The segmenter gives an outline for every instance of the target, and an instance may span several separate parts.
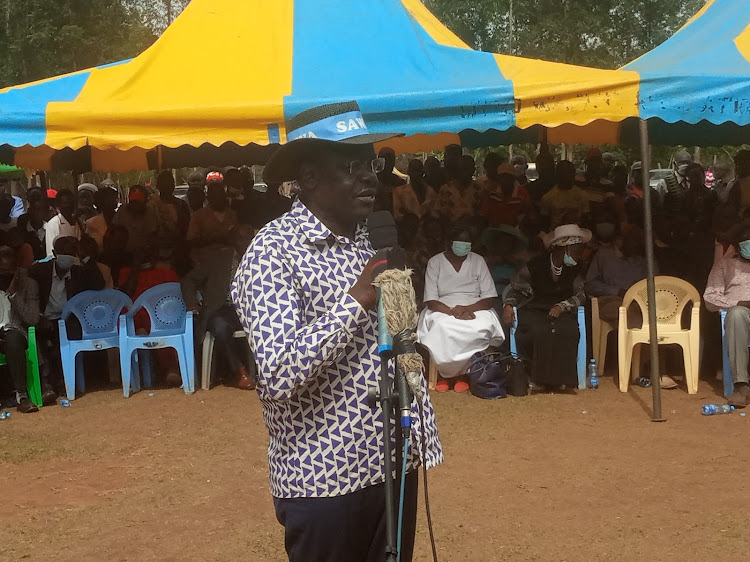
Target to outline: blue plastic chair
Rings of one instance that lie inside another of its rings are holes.
[[[80,394],[85,392],[83,357],[79,352],[94,351],[119,347],[118,320],[121,310],[129,308],[132,304],[131,299],[123,292],[112,289],[97,291],[84,291],[66,302],[61,317],[58,321],[62,364],[67,397],[70,401],[76,398],[76,389]],[[72,314],[77,318],[82,328],[82,339],[68,340],[66,322]]]
[[[137,350],[151,350],[172,347],[177,351],[184,391],[189,394],[194,392],[195,361],[193,331],[193,312],[186,309],[179,283],[166,283],[151,288],[145,292],[135,301],[126,314],[120,316],[120,331],[119,338],[120,358],[123,380],[123,389],[127,398],[130,386],[133,352]],[[145,309],[150,317],[151,331],[149,335],[135,335],[134,316],[141,308]]]
[[[727,311],[721,309],[720,314],[721,319],[722,339],[723,365],[723,376],[724,396],[729,397],[734,391],[734,384],[730,370],[728,352],[725,335],[725,322]],[[748,344],[750,347],[750,342]]]
[[[587,356],[586,322],[585,317],[585,308],[581,306],[577,311],[577,318],[579,330],[579,336],[577,360],[578,388],[582,390],[587,388],[586,372]],[[514,306],[514,321],[510,333],[510,349],[513,356],[518,357],[518,353],[516,341],[516,333],[518,325],[518,311]]]

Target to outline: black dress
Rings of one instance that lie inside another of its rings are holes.
[[[549,255],[544,254],[533,259],[528,263],[529,283],[533,292],[533,299],[518,310],[518,327],[516,339],[521,357],[531,360],[531,380],[538,385],[577,387],[578,383],[577,362],[579,331],[577,320],[577,307],[563,313],[556,319],[550,319],[548,313],[554,305],[571,299],[578,293],[576,282],[581,270],[580,266],[563,268],[562,274],[555,280],[551,271]]]

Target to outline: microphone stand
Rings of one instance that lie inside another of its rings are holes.
[[[385,492],[386,546],[385,558],[386,562],[396,562],[398,557],[397,516],[396,512],[393,449],[393,444],[391,436],[392,424],[391,414],[395,412],[395,401],[394,386],[389,374],[389,363],[394,356],[393,349],[393,340],[386,327],[385,310],[381,297],[380,289],[377,289],[378,299],[379,335],[378,333],[379,347],[378,352],[381,359],[381,367],[379,387],[370,387],[368,394],[368,403],[373,409],[380,405],[382,413],[383,427],[382,434],[384,449],[383,467],[385,476],[384,488]]]

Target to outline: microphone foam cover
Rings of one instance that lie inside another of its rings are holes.
[[[398,245],[398,237],[395,222],[391,213],[387,211],[377,211],[372,214],[367,221],[367,225],[370,241],[373,249],[377,250],[394,247]]]

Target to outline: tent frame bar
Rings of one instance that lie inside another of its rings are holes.
[[[650,185],[650,151],[648,124],[646,120],[640,119],[639,127],[640,131],[640,138],[644,209],[644,228],[645,248],[647,267],[647,304],[650,344],[651,382],[653,407],[652,412],[652,422],[658,422],[666,421],[662,416],[662,411],[658,348],[658,339],[655,301],[655,272],[652,203],[652,195]],[[630,372],[625,375],[630,377]]]

